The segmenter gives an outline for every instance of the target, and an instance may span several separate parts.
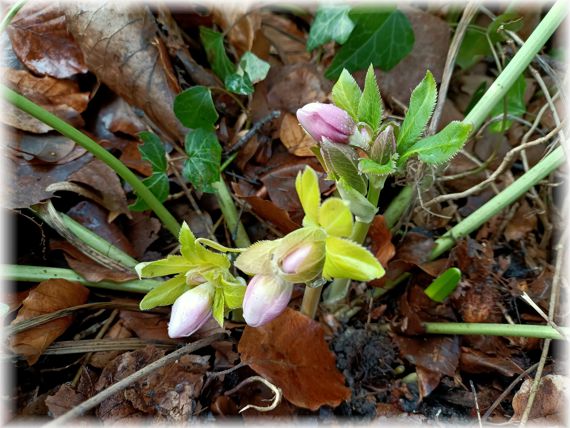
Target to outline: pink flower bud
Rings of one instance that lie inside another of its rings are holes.
[[[280,265],[282,278],[289,282],[308,282],[313,280],[321,274],[324,265],[325,255],[325,246],[324,242],[310,242],[301,245],[286,254],[281,261]]]
[[[247,324],[253,327],[257,327],[267,323],[275,318],[283,312],[290,300],[293,288],[293,284],[285,281],[276,276],[258,274],[253,277],[249,283],[246,290],[243,303],[243,315]]]
[[[172,338],[177,338],[190,336],[206,323],[212,317],[212,310],[213,288],[208,282],[195,287],[179,296],[174,303],[172,307],[170,321],[168,325],[168,335]]]
[[[355,132],[355,123],[347,112],[331,104],[315,103],[310,103],[297,111],[297,118],[304,129],[319,143],[325,138],[333,142],[342,143],[348,143],[350,136]]]

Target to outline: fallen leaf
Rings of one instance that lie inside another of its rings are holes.
[[[46,398],[46,404],[49,410],[49,413],[54,419],[66,413],[73,408],[85,401],[86,397],[76,391],[74,387],[64,382],[58,389],[55,394],[51,395]]]
[[[89,101],[89,92],[81,92],[77,82],[70,80],[60,80],[48,76],[42,77],[37,77],[24,70],[17,70],[0,67],[0,71],[4,77],[6,84],[19,93],[75,127],[81,127],[85,124],[81,114],[86,109]],[[51,127],[21,111],[15,107],[6,105],[1,120],[7,125],[26,131],[37,133],[45,133],[51,131]]]
[[[522,372],[521,368],[511,360],[503,355],[496,356],[492,356],[472,348],[461,347],[460,362],[460,370],[463,372],[475,374],[484,373],[497,373],[504,376],[511,377]]]
[[[102,161],[96,158],[69,177],[69,181],[85,184],[89,186],[100,194],[103,206],[109,211],[107,220],[110,224],[119,214],[124,214],[130,217],[126,195],[120,180],[115,171]]]
[[[154,217],[151,217],[148,213],[140,212],[133,212],[131,214],[133,218],[129,225],[128,235],[130,243],[132,244],[134,257],[138,260],[143,259],[147,249],[154,242],[158,239],[158,234],[161,229],[161,224],[159,220]]]
[[[89,365],[100,369],[104,368],[111,361],[119,355],[122,351],[101,351],[93,353],[89,361]],[[104,336],[105,339],[123,339],[133,337],[133,335],[130,330],[125,327],[123,322],[124,321],[120,320],[114,324]]]
[[[119,316],[124,326],[125,327],[130,330],[138,337],[144,340],[150,340],[171,341],[167,330],[168,320],[164,315],[160,314],[121,310]]]
[[[64,163],[77,146],[71,139],[60,135],[44,135],[40,136],[22,132],[11,133],[7,140],[8,146],[18,152],[18,155],[27,160],[37,159],[44,162],[51,163]],[[80,147],[80,155],[86,152]]]
[[[293,114],[286,113],[281,123],[280,134],[281,142],[284,144],[288,151],[294,155],[302,157],[315,156],[310,148],[316,145],[314,139],[304,131]]]
[[[392,242],[392,235],[390,230],[387,226],[384,217],[381,215],[376,215],[371,224],[368,235],[371,240],[371,251],[385,268],[388,264],[388,262],[396,255],[396,249]]]
[[[293,404],[299,407],[315,410],[324,405],[335,407],[350,397],[352,391],[344,385],[344,378],[335,366],[335,359],[324,339],[324,333],[320,323],[312,320],[299,312],[287,308],[279,317],[261,327],[255,328],[246,326],[238,346],[242,362],[249,365],[254,371],[282,389],[285,398]]]
[[[512,218],[509,222],[504,233],[507,240],[516,240],[514,241],[522,240],[529,233],[537,229],[537,212],[531,208],[526,200],[522,199],[520,205]]]
[[[561,375],[550,374],[542,377],[540,381],[533,406],[529,416],[529,420],[533,420],[552,415],[558,415],[563,420],[566,408],[570,385],[569,378]],[[510,421],[519,421],[523,414],[527,404],[530,393],[533,378],[525,380],[513,398],[512,403],[514,413]]]
[[[88,71],[83,59],[83,56],[77,44],[66,28],[66,19],[58,3],[44,2],[26,3],[11,22],[7,29],[13,49],[19,60],[35,73],[41,75],[47,75],[57,78],[67,78],[79,73],[84,73]]]
[[[278,53],[279,57],[284,64],[290,64],[307,63],[310,59],[310,54],[306,51],[305,44],[306,34],[298,28],[294,22],[286,17],[269,12],[262,13],[262,29],[263,33]]]
[[[70,32],[74,37],[84,55],[85,61],[91,71],[114,92],[130,104],[143,110],[150,120],[164,133],[176,141],[182,141],[186,131],[174,115],[172,107],[175,94],[168,82],[168,74],[159,58],[159,49],[152,43],[159,30],[149,10],[141,5],[134,6],[115,3],[107,3],[104,8],[98,3],[84,2],[82,3],[67,3],[63,6]]]
[[[254,43],[256,33],[261,27],[261,15],[257,12],[249,9],[243,4],[234,3],[236,4],[227,4],[222,8],[218,7],[214,7],[212,11],[212,17],[214,22],[219,26],[226,36],[228,40],[236,49],[237,55],[241,57],[246,51],[251,51]]]
[[[40,283],[37,287],[32,290],[29,295],[23,302],[22,308],[18,311],[18,315],[11,324],[17,323],[37,316],[54,312],[58,310],[83,304],[87,301],[89,290],[81,284],[61,279],[51,279]],[[31,366],[35,364],[45,349],[67,329],[72,323],[72,316],[67,316],[46,323],[14,335],[10,339],[10,344],[14,352],[23,356]]]

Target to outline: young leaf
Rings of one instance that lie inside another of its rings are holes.
[[[163,143],[161,141],[153,132],[143,131],[138,134],[139,137],[144,143],[138,147],[141,154],[142,159],[149,161],[154,172],[161,172],[165,173],[167,170],[167,164],[166,155]]]
[[[164,202],[167,198],[169,194],[169,180],[167,175],[163,172],[154,172],[151,176],[146,178],[142,181],[145,185],[153,194],[160,202]],[[137,212],[148,210],[149,208],[145,201],[141,198],[137,196],[136,200],[133,204],[129,205],[129,210]]]
[[[404,153],[418,140],[425,128],[433,112],[437,97],[437,92],[436,83],[431,72],[428,70],[423,80],[416,86],[411,95],[409,107],[404,120],[401,126],[397,141],[397,149],[400,154]]]
[[[237,72],[229,75],[225,77],[224,83],[225,87],[230,91],[237,94],[244,95],[248,95],[252,94],[254,90],[253,85],[248,75],[242,72],[242,73]]]
[[[455,289],[461,279],[461,271],[457,268],[453,267],[448,269],[436,278],[424,291],[429,298],[437,302],[443,302]]]
[[[440,164],[447,161],[463,147],[469,136],[473,125],[457,121],[453,121],[446,126],[442,131],[432,136],[422,139],[415,144],[397,161],[400,166],[412,155],[418,155],[419,159],[424,162],[430,164]]]
[[[382,103],[378,86],[374,72],[374,67],[370,65],[366,74],[364,90],[360,99],[358,106],[358,121],[367,123],[372,129],[374,135],[376,134],[380,125],[382,110]]]
[[[183,257],[188,260],[192,260],[194,255],[196,251],[196,246],[195,244],[196,238],[185,220],[182,225],[180,230],[178,239],[181,246],[180,251]]]
[[[279,240],[268,241],[270,240],[265,240],[263,241],[259,241],[250,246],[242,253],[238,256],[234,263],[237,268],[249,275],[260,274],[272,274],[271,260],[271,256],[279,244]]]
[[[323,272],[324,279],[341,278],[347,278],[359,281],[369,281],[383,276],[385,272],[379,261],[367,250],[353,241],[332,236],[326,238],[326,257]]]
[[[228,309],[234,309],[242,307],[245,293],[247,287],[243,285],[224,285],[223,290],[225,305]]]
[[[349,5],[321,5],[318,9],[310,29],[309,36],[306,48],[308,52],[332,40],[336,41],[337,43],[342,44],[347,40],[354,28],[354,24],[348,16],[350,9]]]
[[[303,221],[303,225],[318,225],[318,211],[320,203],[320,193],[318,177],[315,171],[311,168],[307,166],[302,172],[299,172],[296,178],[295,185],[297,193],[305,214]]]
[[[358,170],[358,157],[354,148],[346,145],[331,142],[325,139],[321,144],[321,152],[328,171],[337,178],[341,178],[354,189],[364,195],[367,189],[367,184],[365,178],[361,176]]]
[[[367,158],[362,158],[359,162],[359,170],[364,174],[384,176],[395,172],[396,168],[396,162],[391,158],[386,164],[381,164],[371,159]]]
[[[195,86],[184,91],[177,95],[174,101],[173,109],[176,116],[183,125],[189,128],[212,128],[218,117],[212,98],[210,89],[203,86]]]
[[[217,321],[219,325],[223,328],[224,318],[225,306],[225,302],[223,290],[224,289],[216,287],[213,302],[212,310],[212,314],[213,318]]]
[[[269,71],[270,67],[269,63],[260,59],[256,55],[249,51],[246,51],[240,59],[239,66],[247,75],[253,84],[257,83],[265,79]]]
[[[179,275],[164,282],[156,287],[146,294],[140,303],[139,306],[141,310],[148,310],[158,306],[165,306],[173,304],[176,299],[191,288],[186,283],[185,275]]]
[[[505,98],[507,99],[507,114],[518,117],[522,116],[526,111],[525,99],[526,83],[524,75],[520,75],[509,90]],[[493,123],[489,126],[489,130],[492,132],[500,133],[508,130],[512,124],[512,120],[505,120],[501,119],[500,121]],[[492,110],[490,114],[491,118],[500,115],[504,115],[505,102],[504,104],[504,97]]]
[[[143,262],[136,265],[135,270],[140,278],[151,278],[155,277],[183,273],[195,266],[185,258],[178,255],[170,255],[166,258],[150,262]]]
[[[358,119],[358,107],[362,93],[360,88],[352,76],[347,70],[343,69],[337,81],[332,89],[332,98],[335,105],[349,113],[349,114],[356,122]]]
[[[229,75],[236,71],[236,67],[228,57],[224,45],[224,38],[223,34],[205,27],[200,27],[200,38],[204,47],[209,62],[215,74],[223,80]]]
[[[341,237],[349,237],[352,231],[353,223],[352,214],[346,202],[339,198],[333,197],[326,200],[319,209],[319,223],[326,231],[330,235]]]
[[[350,12],[349,16],[355,22],[355,27],[349,38],[337,53],[331,65],[325,72],[325,76],[330,79],[334,79],[340,74],[342,69],[346,68],[350,72],[363,69],[370,64],[387,71],[391,69],[412,51],[414,40],[414,34],[410,22],[404,14],[397,10],[383,10],[357,9]]]
[[[220,176],[220,166],[222,149],[214,132],[200,128],[192,131],[187,134],[185,140],[185,150],[189,158],[185,162],[183,170],[183,174],[199,191],[212,192],[211,184],[219,180]]]
[[[467,28],[466,32],[457,56],[456,62],[463,70],[467,70],[479,61],[484,57],[491,54],[490,47],[485,34],[480,30],[471,28]]]
[[[337,183],[337,188],[342,197],[343,200],[348,203],[350,210],[357,218],[357,220],[368,223],[372,221],[377,211],[377,207],[371,204],[364,195],[351,187],[342,177]]]

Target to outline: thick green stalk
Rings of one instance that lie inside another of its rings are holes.
[[[391,202],[383,214],[386,225],[391,230],[398,222],[410,205],[412,199],[413,193],[413,187],[409,185],[403,188],[400,192]]]
[[[426,333],[431,334],[460,335],[481,335],[492,336],[515,337],[531,337],[549,339],[556,339],[560,340],[565,339],[557,329],[547,325],[504,324],[486,323],[455,323],[433,322],[423,323]],[[558,327],[566,335],[570,334],[570,327]]]
[[[139,197],[141,197],[154,212],[172,234],[177,237],[180,227],[177,221],[164,206],[144,184],[118,159],[93,140],[61,119],[14,91],[1,84],[0,89],[3,98],[11,104],[53,128],[65,136],[69,138],[90,152],[96,157],[104,162],[118,174],[122,178],[129,183]]]
[[[15,265],[8,264],[4,265],[0,265],[0,280],[8,281],[39,282],[51,279],[63,279],[78,282],[90,288],[98,288],[126,292],[133,292],[143,294],[147,293],[162,282],[148,279],[142,280],[134,280],[123,282],[104,281],[96,282],[88,281],[80,275],[70,269],[21,265]]]
[[[221,210],[228,227],[232,235],[232,238],[237,246],[243,248],[249,247],[251,243],[243,225],[240,220],[234,203],[230,193],[224,180],[221,177],[220,181],[213,183],[212,185]]]
[[[300,312],[314,320],[318,309],[318,306],[322,292],[324,286],[314,287],[305,286]]]

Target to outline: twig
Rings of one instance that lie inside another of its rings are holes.
[[[561,336],[565,337],[564,333],[554,322],[550,320],[548,316],[530,297],[526,292],[522,292],[524,293],[520,296],[522,300],[523,300],[535,310],[549,325],[557,330],[561,335]]]
[[[245,366],[247,365],[243,362],[241,362],[236,365],[235,366],[225,370],[213,372],[209,372],[207,373],[207,377],[217,377],[222,376],[228,374]]]
[[[275,409],[280,403],[282,399],[282,393],[281,389],[270,382],[266,379],[260,376],[253,376],[246,379],[239,384],[234,388],[226,392],[224,395],[228,396],[236,392],[242,387],[247,384],[258,381],[262,383],[268,387],[274,394],[273,401],[271,405],[266,407],[262,407],[250,404],[246,406],[239,410],[239,414],[250,408],[254,409],[260,412],[268,412]]]
[[[266,116],[261,119],[253,125],[249,131],[248,131],[230,148],[226,154],[230,155],[236,152],[242,148],[264,125],[272,120],[278,118],[282,112],[275,110]]]
[[[44,351],[42,355],[57,355],[80,354],[104,351],[125,351],[139,349],[143,348],[148,345],[152,345],[159,348],[173,349],[178,344],[174,341],[167,341],[145,340],[138,338],[112,339],[96,339],[74,340],[56,342],[51,345]]]
[[[477,414],[478,419],[479,427],[483,428],[482,421],[477,394],[475,387],[475,386],[472,380],[469,380],[470,385],[474,398],[475,406]]]
[[[224,335],[220,333],[197,341],[189,344],[157,360],[138,371],[115,383],[72,409],[44,426],[47,427],[59,427],[82,415],[116,393],[123,390],[133,383],[147,376],[156,370],[178,359],[184,355],[205,347],[222,338]]]

